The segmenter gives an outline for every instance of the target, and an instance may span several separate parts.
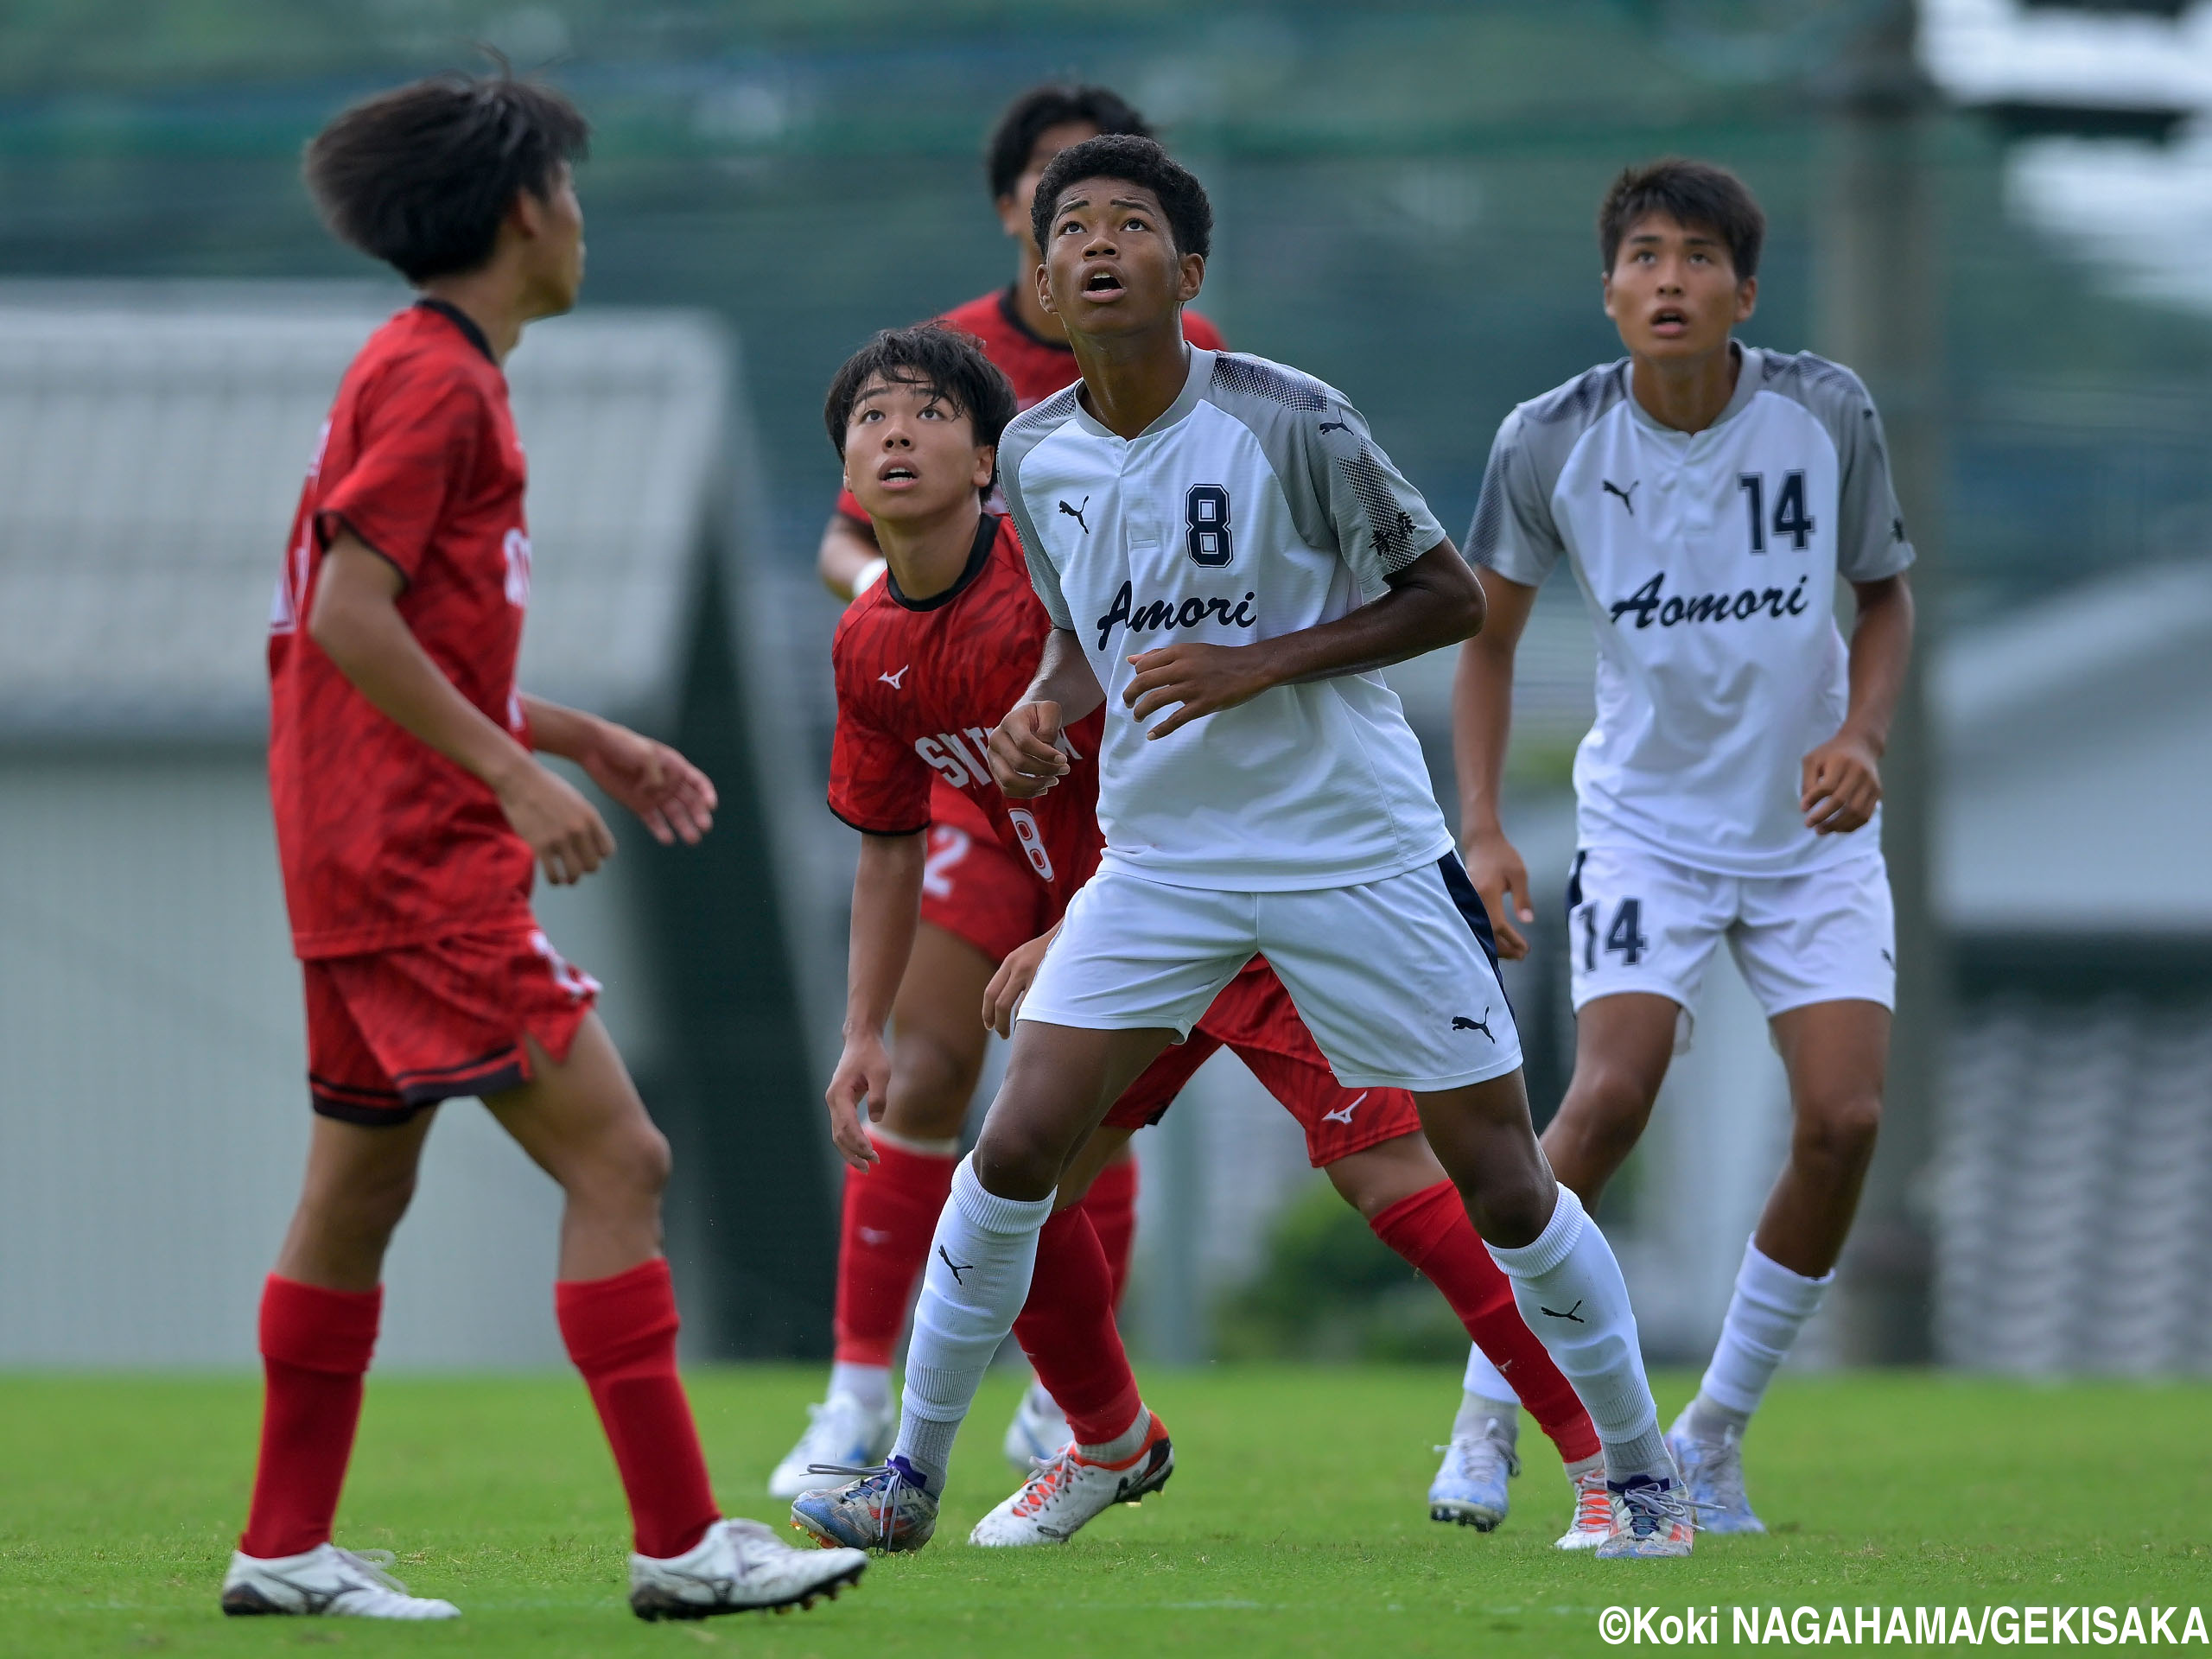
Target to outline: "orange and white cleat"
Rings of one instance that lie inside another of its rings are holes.
[[[1570,1529],[1554,1542],[1554,1548],[1568,1551],[1592,1550],[1607,1540],[1612,1530],[1611,1500],[1601,1460],[1596,1465],[1570,1478],[1575,1503]]]
[[[1019,1491],[977,1522],[968,1541],[979,1547],[1018,1547],[1067,1542],[1081,1528],[1115,1503],[1134,1503],[1163,1488],[1174,1470],[1173,1446],[1165,1427],[1154,1415],[1143,1445],[1129,1459],[1109,1465],[1082,1458],[1071,1444],[1035,1463],[1031,1477]]]

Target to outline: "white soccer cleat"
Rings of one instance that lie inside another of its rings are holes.
[[[826,1490],[843,1484],[846,1476],[809,1472],[812,1465],[872,1466],[880,1463],[889,1448],[897,1421],[892,1411],[873,1409],[851,1395],[840,1393],[820,1403],[808,1406],[810,1426],[770,1476],[767,1490],[771,1496],[789,1500],[810,1491]]]
[[[401,1620],[435,1620],[459,1618],[460,1609],[443,1599],[412,1597],[388,1570],[394,1558],[390,1551],[353,1552],[327,1542],[310,1551],[283,1558],[255,1558],[235,1551],[224,1581],[220,1605],[228,1616],[296,1615],[347,1617]]]
[[[1611,1530],[1593,1553],[1598,1559],[1684,1558],[1691,1554],[1694,1534],[1694,1509],[1681,1479],[1638,1475],[1622,1484],[1607,1483],[1611,1500]]]
[[[1039,1461],[1049,1460],[1072,1440],[1072,1433],[1063,1412],[1040,1382],[1032,1379],[1007,1427],[1001,1447],[1007,1460],[1019,1471],[1027,1471]]]
[[[1688,1431],[1689,1411],[1687,1408],[1666,1437],[1694,1507],[1699,1529],[1718,1534],[1764,1534],[1766,1528],[1750,1506],[1744,1483],[1740,1434],[1730,1433],[1719,1442],[1694,1438]]]
[[[1572,1478],[1574,1504],[1570,1529],[1554,1542],[1554,1548],[1567,1551],[1594,1550],[1610,1536],[1612,1529],[1611,1500],[1602,1464]]]
[[[817,1597],[836,1598],[841,1589],[856,1584],[868,1563],[866,1553],[857,1549],[801,1549],[785,1543],[764,1523],[746,1518],[725,1518],[710,1526],[699,1544],[682,1556],[664,1559],[630,1555],[630,1606],[642,1620],[700,1619],[729,1612],[810,1607]]]
[[[1071,1443],[1038,1464],[1023,1486],[981,1520],[970,1534],[969,1544],[982,1547],[1020,1547],[1067,1542],[1082,1527],[1116,1503],[1135,1503],[1164,1487],[1174,1470],[1172,1442],[1161,1421],[1154,1415],[1144,1445],[1128,1460],[1112,1465],[1092,1462],[1077,1454]]]
[[[1484,1534],[1493,1531],[1506,1517],[1510,1506],[1508,1480],[1520,1472],[1520,1464],[1504,1426],[1492,1417],[1475,1433],[1455,1434],[1448,1446],[1436,1448],[1446,1455],[1428,1492],[1429,1516],[1433,1521],[1470,1526]]]

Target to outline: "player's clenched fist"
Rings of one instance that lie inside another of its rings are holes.
[[[600,815],[578,790],[532,759],[517,766],[494,786],[498,800],[513,830],[530,846],[551,884],[568,886],[596,869],[616,851],[613,836]]]
[[[1847,729],[1806,755],[1802,760],[1801,804],[1807,826],[1819,835],[1850,833],[1868,823],[1883,795],[1874,745]]]
[[[870,1121],[880,1121],[887,1109],[891,1062],[880,1038],[872,1032],[847,1040],[826,1094],[833,1142],[844,1160],[855,1169],[865,1170],[877,1161],[878,1155],[862,1125],[862,1110]]]
[[[1070,761],[1062,748],[1062,722],[1058,703],[1039,700],[1017,705],[992,733],[989,742],[988,761],[994,779],[1003,793],[1012,799],[1033,798],[1047,791],[1070,770]]]

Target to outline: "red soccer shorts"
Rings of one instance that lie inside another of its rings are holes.
[[[1304,1128],[1312,1166],[1321,1168],[1355,1153],[1421,1129],[1414,1097],[1407,1090],[1384,1088],[1352,1091],[1338,1083],[1301,1020],[1283,984],[1263,958],[1255,957],[1222,991],[1184,1043],[1168,1047],[1116,1103],[1103,1120],[1104,1126],[1133,1129],[1157,1122],[1201,1065],[1224,1046],[1234,1052]]]
[[[531,1073],[524,1037],[529,1035],[557,1063],[563,1060],[601,987],[591,976],[565,962],[536,926],[512,926],[457,935],[412,948],[303,962],[311,1098],[315,1113],[359,1125],[397,1125],[448,1097],[493,1094],[529,1082]]]
[[[1014,949],[1043,933],[1052,924],[1050,890],[1000,841],[984,812],[959,791],[943,785],[932,788],[920,919],[965,940],[997,963]]]

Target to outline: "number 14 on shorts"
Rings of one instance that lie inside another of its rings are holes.
[[[1649,941],[1642,930],[1642,907],[1640,899],[1629,896],[1619,900],[1600,937],[1600,904],[1594,900],[1578,906],[1574,917],[1581,930],[1585,971],[1594,972],[1598,969],[1599,951],[1622,954],[1626,966],[1636,967],[1649,947]]]

